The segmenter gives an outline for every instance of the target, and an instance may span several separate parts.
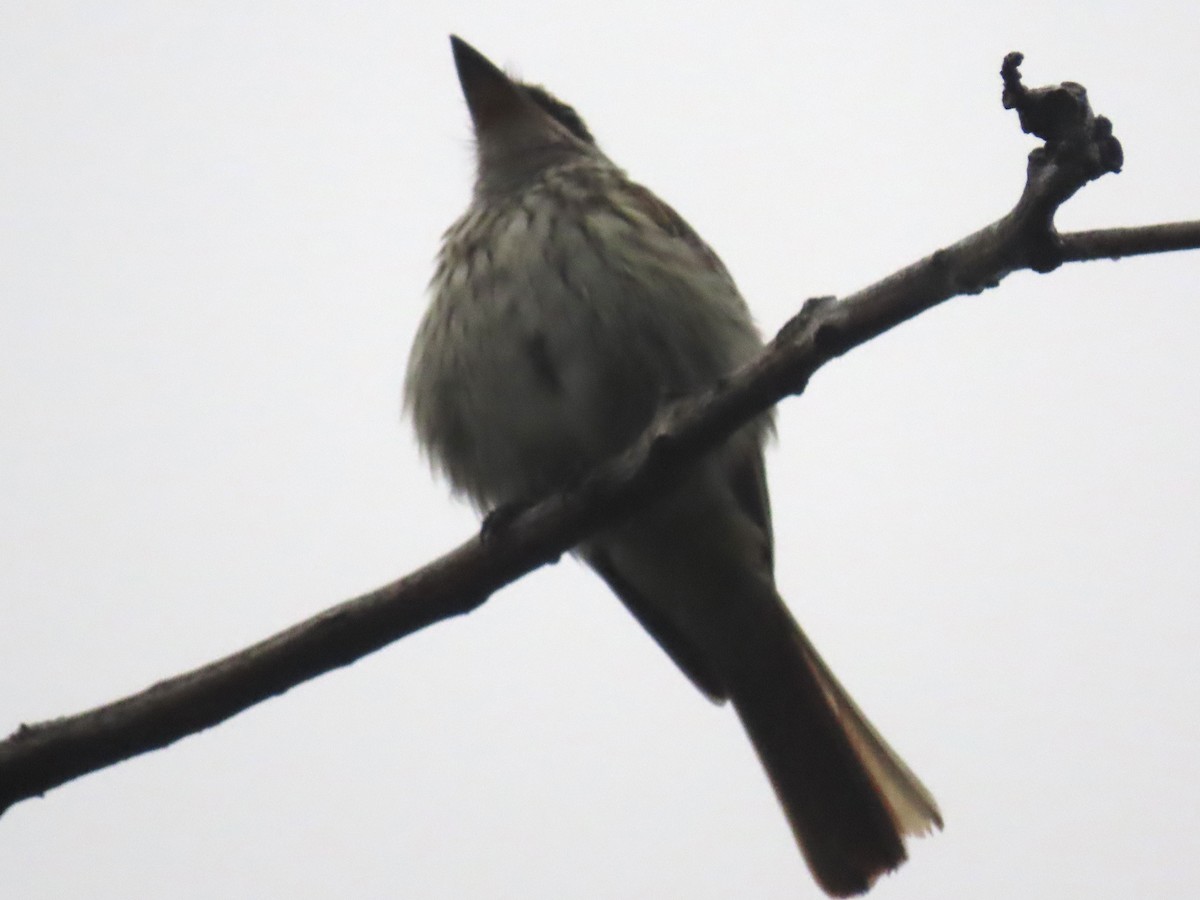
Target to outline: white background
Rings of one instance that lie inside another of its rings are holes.
[[[1199,6],[1061,3],[871,5],[639,3],[7,3],[0,19],[0,729],[79,711],[221,655],[424,563],[472,534],[475,518],[430,477],[400,416],[399,386],[440,234],[467,202],[472,168],[469,128],[445,37],[452,31],[577,105],[610,155],[675,206],[721,253],[768,334],[812,295],[850,292],[1000,216],[1019,195],[1030,140],[999,103],[1001,57],[1023,49],[1027,83],[1080,80],[1125,144],[1126,172],[1088,187],[1060,216],[1064,229],[1200,217],[1196,163]],[[1196,369],[1198,253],[1017,275],[983,297],[959,298],[833,363],[781,411],[780,438],[770,457],[781,589],[842,680],[939,798],[948,824],[872,895],[883,898],[1186,897],[1200,880],[1200,376]],[[780,898],[818,895],[734,714],[705,702],[590,574],[567,559],[504,590],[474,615],[439,625],[194,738],[69,784],[0,816],[0,889],[6,898]]]

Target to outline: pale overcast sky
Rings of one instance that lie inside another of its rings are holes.
[[[998,69],[1006,51],[1024,50],[1027,83],[1080,80],[1125,145],[1126,172],[1088,187],[1060,216],[1066,229],[1200,218],[1197,144],[1200,8],[1195,2],[942,4],[464,3],[8,3],[0,19],[0,729],[89,708],[226,653],[428,561],[472,534],[475,518],[430,477],[400,416],[399,386],[440,234],[467,202],[472,164],[468,123],[446,40],[451,31],[576,105],[612,158],[674,205],[722,255],[768,334],[810,295],[848,293],[1000,216],[1018,196],[1030,141],[1000,104]],[[781,411],[780,438],[769,456],[782,592],[842,680],[941,801],[947,830],[913,845],[911,863],[876,887],[873,898],[1189,897],[1200,880],[1200,373],[1200,252],[1018,275],[983,296],[957,299],[833,363]],[[591,574],[568,559],[503,591],[472,616],[439,625],[175,746],[79,780],[0,816],[0,893],[15,900],[195,898],[785,898],[818,896],[735,715],[702,699]]]

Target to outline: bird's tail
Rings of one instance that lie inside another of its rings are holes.
[[[724,677],[726,690],[767,772],[808,865],[822,888],[834,897],[864,893],[880,875],[897,867],[906,859],[904,837],[925,834],[943,825],[934,798],[876,731],[830,671],[773,590],[764,587],[757,598],[741,597],[736,607],[748,615],[737,615],[731,638],[740,647],[725,656]]]

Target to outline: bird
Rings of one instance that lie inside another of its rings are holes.
[[[451,36],[453,60],[473,126],[477,175],[468,209],[445,233],[430,287],[430,303],[417,330],[405,375],[404,403],[421,447],[438,471],[485,515],[570,489],[590,470],[630,446],[671,399],[709,388],[758,355],[764,345],[745,302],[720,258],[673,209],[607,158],[578,112],[543,87],[512,78],[464,40]],[[831,672],[778,593],[773,575],[776,555],[762,448],[774,429],[769,415],[751,421],[681,475],[662,498],[586,539],[572,552],[599,575],[699,691],[715,702],[731,704],[757,752],[807,865],[819,886],[831,896],[856,896],[907,859],[905,839],[942,828],[942,816],[931,793],[883,739]]]

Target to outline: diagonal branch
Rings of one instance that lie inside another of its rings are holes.
[[[784,327],[761,356],[715,388],[667,407],[635,445],[597,470],[576,491],[554,496],[510,516],[431,564],[361,597],[349,600],[246,649],[102,707],[72,716],[21,727],[0,745],[0,811],[89,772],[160,747],[217,724],[251,706],[325,672],[347,664],[429,624],[474,610],[496,589],[568,551],[585,536],[667,490],[675,474],[755,416],[789,395],[801,393],[813,373],[832,359],[953,296],[982,292],[1018,269],[1049,271],[1062,263],[1200,247],[1200,222],[1059,235],[1052,224],[1057,208],[1087,182],[1121,166],[1120,148],[1106,119],[1093,116],[1083,87],[1071,83],[1028,91],[1020,83],[1018,54],[1010,54],[1003,67],[1005,106],[1018,109],[1023,127],[1046,142],[1030,154],[1025,189],[1012,211],[998,221],[848,297],[812,300]]]

